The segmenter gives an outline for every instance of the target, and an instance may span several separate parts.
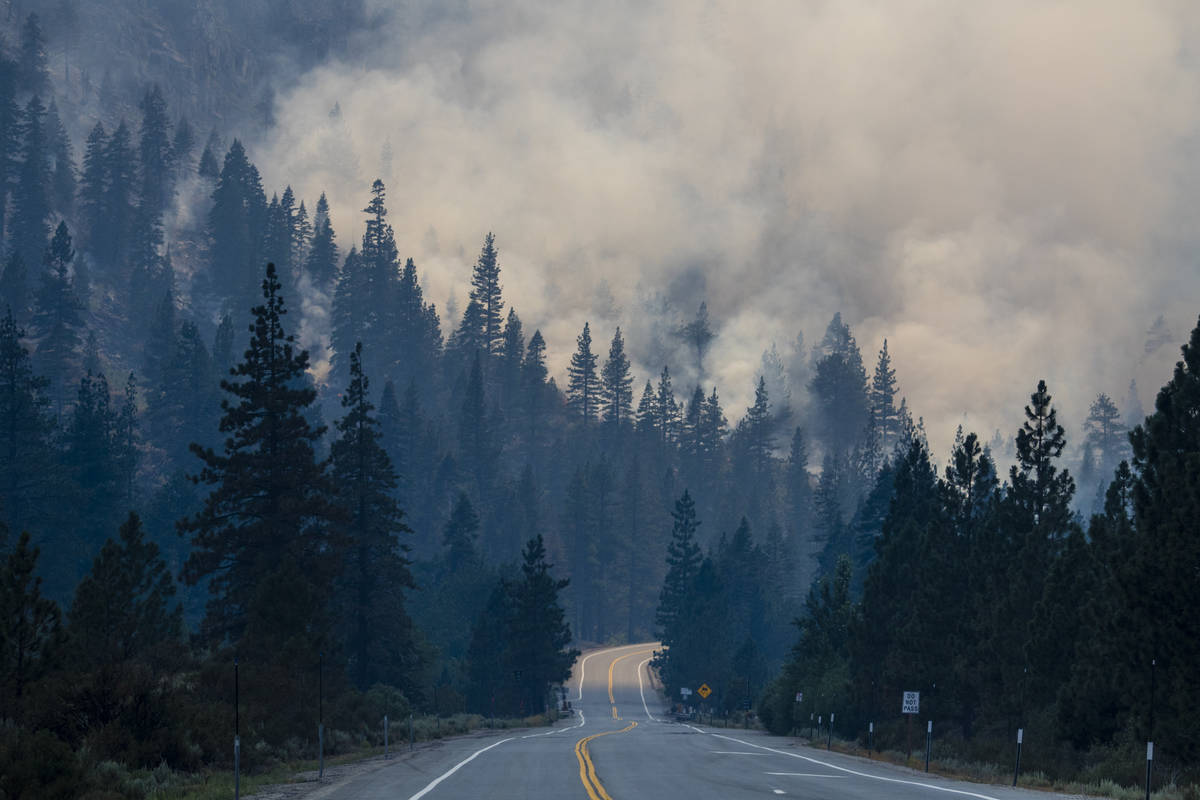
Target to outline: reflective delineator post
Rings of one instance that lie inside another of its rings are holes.
[[[874,749],[874,723],[870,721],[869,726],[869,753],[873,753]]]
[[[319,779],[323,777],[323,772],[324,768],[323,761],[323,652],[321,652],[319,658],[319,723],[318,730],[319,752]]]
[[[414,731],[413,716],[410,712],[409,723],[409,729],[410,749],[410,753],[414,748]]]
[[[235,800],[240,800],[240,726],[239,703],[239,686],[238,659],[235,658],[235,727],[234,750],[235,794]]]
[[[1146,796],[1147,800],[1150,800],[1151,792],[1152,767],[1153,761],[1153,751],[1154,745],[1153,741],[1147,741],[1147,757],[1146,780]]]
[[[925,764],[925,771],[929,772],[930,755],[931,751],[932,735],[932,720],[929,720],[927,724],[926,749]]]
[[[827,751],[832,749],[831,748],[832,732],[835,715],[831,711],[829,728],[827,734]]]
[[[385,714],[383,721],[384,731],[385,754],[385,759],[390,757],[389,752],[389,732],[388,715]]]
[[[1019,728],[1017,732],[1016,747],[1016,755],[1014,772],[1013,785],[1015,787],[1017,786],[1020,764],[1023,739],[1023,729]]]

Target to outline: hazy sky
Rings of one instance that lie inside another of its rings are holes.
[[[639,383],[660,371],[671,323],[646,316],[664,303],[687,318],[704,299],[721,332],[705,364],[735,422],[750,402],[763,351],[775,341],[784,356],[799,331],[813,344],[837,310],[852,327],[869,366],[887,336],[904,396],[926,423],[939,460],[960,421],[986,434],[1016,431],[1029,392],[1045,376],[1073,440],[1097,391],[1122,401],[1134,375],[1149,409],[1200,309],[1200,272],[1195,264],[1200,80],[1195,59],[1200,5],[1188,2],[801,2],[428,2],[385,13],[355,64],[329,64],[304,76],[295,90],[278,98],[276,133],[253,150],[271,188],[290,182],[310,203],[327,190],[343,248],[360,237],[370,181],[383,177],[400,251],[416,260],[427,294],[442,310],[452,294],[462,310],[471,266],[488,229],[496,233],[506,300],[547,338],[554,373],[560,376],[584,321],[591,320],[596,349],[605,354],[615,324],[625,330]],[[1146,355],[1146,330],[1161,313],[1174,333],[1174,343]],[[681,396],[695,377],[694,362],[682,348],[670,358]]]

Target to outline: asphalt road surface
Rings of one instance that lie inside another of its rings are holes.
[[[448,740],[406,753],[306,795],[314,800],[420,800],[535,798],[591,800],[623,800],[627,798],[727,800],[786,796],[816,800],[967,800],[1047,800],[1051,794],[960,782],[798,744],[795,740],[748,731],[667,722],[661,697],[650,687],[647,669],[653,643],[591,651],[577,662],[570,686],[575,715],[550,728],[494,732]]]

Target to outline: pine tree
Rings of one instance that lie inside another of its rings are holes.
[[[80,341],[78,330],[82,324],[81,315],[82,305],[75,294],[70,274],[70,268],[75,256],[70,235],[64,223],[60,223],[46,255],[47,270],[43,273],[41,287],[38,293],[34,325],[43,338],[37,352],[41,370],[50,380],[50,390],[56,412],[61,414],[66,398],[66,388],[75,372]]]
[[[322,193],[316,207],[312,224],[313,232],[305,267],[309,275],[315,284],[323,289],[330,286],[337,274],[338,250],[335,240],[335,235],[331,222],[328,203],[325,193]]]
[[[217,158],[217,154],[220,149],[219,139],[215,127],[210,133],[197,164],[197,174],[202,178],[207,179],[215,183],[220,177],[220,165]]]
[[[655,406],[655,399],[654,390],[650,380],[647,380],[643,389],[636,413],[637,423],[637,431],[646,438],[651,439],[655,436],[657,417]]]
[[[30,312],[30,297],[28,273],[24,262],[19,253],[14,251],[6,260],[3,272],[0,276],[0,301],[13,316],[22,323],[28,320]]]
[[[567,681],[580,651],[569,647],[573,637],[558,596],[569,584],[568,580],[554,578],[550,571],[553,565],[547,563],[544,540],[540,534],[528,541],[523,551],[520,579],[509,585],[512,616],[508,629],[507,642],[519,694],[519,710],[527,714],[544,712],[550,687]]]
[[[39,264],[49,236],[48,220],[51,212],[50,204],[52,185],[51,159],[45,127],[45,107],[36,95],[26,103],[20,123],[21,159],[12,196],[11,247],[20,254],[26,264]]]
[[[41,593],[42,578],[34,575],[41,550],[31,546],[30,535],[24,531],[20,536],[16,547],[8,556],[0,571],[0,692],[8,715],[19,719],[25,687],[49,671],[62,644],[61,613],[57,605]]]
[[[591,350],[591,336],[589,326],[586,321],[583,330],[577,338],[577,351],[573,354],[568,371],[568,382],[567,395],[569,405],[579,416],[585,425],[593,421],[597,412],[599,388],[596,366],[597,359]]]
[[[96,243],[102,240],[105,220],[105,200],[108,180],[105,158],[109,138],[102,123],[98,121],[91,130],[86,141],[79,187],[79,204],[85,231],[89,242]]]
[[[99,236],[96,228],[92,228],[93,244],[102,262],[113,272],[121,271],[126,257],[134,247],[138,190],[136,157],[131,135],[126,122],[122,119],[107,141],[103,155],[103,177],[102,217],[97,221]]]
[[[478,515],[465,492],[460,492],[449,517],[443,529],[442,545],[445,550],[445,565],[448,572],[455,573],[473,566],[478,559],[476,544],[480,523]]]
[[[282,322],[286,311],[274,265],[268,265],[262,288],[264,303],[255,308],[249,348],[222,388],[233,397],[223,400],[220,430],[226,437],[223,454],[193,443],[191,449],[204,464],[196,480],[211,488],[201,511],[177,524],[181,534],[191,534],[192,550],[182,574],[190,586],[208,578],[211,597],[202,630],[215,641],[240,639],[250,620],[298,620],[306,614],[311,643],[325,631],[324,611],[334,565],[324,553],[332,526],[343,518],[340,509],[330,500],[335,494],[324,465],[317,461],[314,449],[325,429],[312,427],[305,416],[317,393],[303,382],[308,366],[308,352],[295,350],[293,337],[285,333]],[[257,630],[258,635],[283,642],[302,633],[299,629]],[[276,594],[285,576],[297,580],[289,596]]]
[[[25,335],[9,311],[0,322],[0,512],[10,529],[42,532],[54,506],[54,477],[51,459],[54,428],[46,395],[48,380],[35,374],[28,352],[21,342]]]
[[[679,635],[677,626],[701,563],[701,552],[695,537],[700,523],[696,518],[695,505],[687,489],[676,503],[672,516],[674,521],[666,559],[668,568],[661,592],[655,620],[657,635],[667,651],[666,659],[671,657],[670,650]]]
[[[770,406],[764,378],[760,376],[755,392],[755,402],[747,411],[746,415],[738,427],[751,469],[756,477],[760,477],[768,471],[771,452],[771,425]]]
[[[879,439],[880,449],[884,458],[890,458],[891,453],[896,447],[899,436],[900,418],[895,404],[896,388],[896,378],[888,350],[888,341],[884,339],[872,380],[869,392],[871,415]]]
[[[140,171],[139,203],[147,207],[152,214],[160,216],[168,207],[174,195],[173,181],[174,157],[171,142],[171,126],[161,88],[155,83],[144,94],[139,104],[142,115],[138,148]]]
[[[211,259],[213,285],[223,291],[240,296],[245,290],[250,278],[257,270],[265,228],[267,204],[257,169],[248,160],[245,149],[239,140],[235,139],[225,157],[217,184],[212,194],[213,205],[209,213],[208,224],[212,240]]]
[[[390,460],[380,443],[379,421],[372,414],[374,407],[369,401],[369,381],[362,369],[362,346],[358,343],[350,358],[351,382],[341,398],[346,414],[336,425],[340,435],[331,448],[332,476],[350,516],[346,549],[346,567],[338,586],[351,674],[361,692],[377,682],[386,682],[412,693],[417,687],[419,661],[413,643],[414,632],[404,604],[404,589],[415,587],[400,535],[411,533],[392,494],[397,484]]]
[[[472,274],[470,299],[478,303],[481,313],[482,348],[488,355],[497,355],[502,352],[503,342],[501,327],[503,304],[499,279],[500,267],[493,233],[489,232],[485,238],[484,243]]]
[[[523,402],[528,423],[528,432],[530,444],[536,443],[539,425],[542,417],[548,371],[546,365],[545,342],[539,329],[535,331],[527,346],[522,366],[522,388]]]
[[[52,162],[50,183],[52,206],[60,215],[68,215],[72,212],[77,186],[71,141],[61,119],[56,103],[52,100],[48,108],[45,125],[49,154]]]
[[[147,659],[158,663],[179,657],[183,644],[182,607],[173,601],[176,593],[175,583],[162,558],[157,544],[146,539],[141,519],[131,511],[120,527],[118,538],[107,540],[94,560],[91,571],[76,587],[68,616],[71,641],[77,658],[91,667],[110,666],[136,659]]]
[[[788,508],[793,539],[798,542],[809,529],[813,499],[808,464],[809,457],[807,439],[802,428],[797,426],[794,431],[790,445],[787,467],[787,486]]]
[[[23,91],[35,95],[45,95],[51,90],[50,75],[44,37],[39,16],[35,13],[29,13],[21,30],[18,69],[18,84]]]
[[[16,63],[8,59],[7,55],[0,51],[0,208],[7,209],[9,193],[17,175],[19,166],[21,110],[16,101],[18,68]],[[7,240],[9,234],[6,225],[7,213],[0,213],[0,242]]]
[[[611,342],[608,357],[602,369],[601,378],[601,399],[604,407],[603,416],[604,421],[618,428],[629,423],[632,410],[632,377],[630,373],[630,363],[624,352],[624,343],[619,326]]]
[[[459,430],[460,459],[471,468],[479,491],[485,495],[490,491],[495,459],[498,454],[493,435],[492,426],[487,414],[480,353],[476,352],[464,394],[460,417]]]
[[[1196,535],[1195,522],[1200,516],[1200,322],[1184,345],[1170,381],[1157,394],[1153,413],[1131,433],[1134,478],[1131,489],[1135,533],[1130,554],[1120,569],[1119,581],[1128,605],[1127,637],[1119,641],[1121,673],[1128,676],[1126,700],[1137,710],[1130,713],[1140,729],[1182,760],[1194,760],[1200,752],[1200,740],[1189,720],[1200,697],[1200,635],[1194,610],[1200,599],[1200,583],[1196,582],[1195,565],[1200,562],[1200,540]],[[1141,712],[1142,698],[1148,697],[1151,659],[1157,660],[1161,686],[1171,687],[1158,696],[1159,712],[1153,732]]]
[[[848,326],[843,323],[839,312],[831,320],[821,344],[814,351],[815,366],[809,387],[816,405],[818,430],[825,445],[839,452],[847,452],[853,449],[869,420],[869,409],[865,375],[860,352]]]
[[[514,308],[510,308],[505,323],[503,334],[503,345],[500,352],[499,381],[503,398],[509,403],[517,402],[520,392],[522,363],[525,355],[525,344],[521,321]]]
[[[180,179],[190,176],[195,168],[194,151],[196,142],[194,130],[186,117],[180,117],[175,126],[175,132],[171,145],[171,150],[173,169],[172,182],[177,183]]]
[[[1100,393],[1090,406],[1088,416],[1084,424],[1085,441],[1084,446],[1094,458],[1102,476],[1110,474],[1119,462],[1128,456],[1128,445],[1127,432],[1115,403],[1105,393]]]
[[[214,367],[218,376],[227,375],[232,367],[234,332],[232,317],[228,314],[224,314],[215,333],[212,354]]]
[[[702,302],[699,307],[695,319],[680,330],[680,335],[696,350],[697,360],[697,371],[700,376],[704,375],[703,360],[704,354],[716,335],[711,329],[706,301]]]
[[[680,418],[680,411],[673,391],[671,378],[668,367],[664,365],[656,391],[654,400],[655,426],[659,436],[660,449],[665,453],[668,445],[677,441]]]

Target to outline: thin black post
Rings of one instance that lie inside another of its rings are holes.
[[[1017,732],[1016,747],[1016,755],[1014,771],[1013,786],[1016,787],[1017,785],[1020,767],[1021,754],[1023,741],[1023,729],[1019,728]]]
[[[932,720],[929,720],[927,724],[926,749],[925,760],[925,771],[929,772],[930,755],[931,751],[932,735]]]
[[[831,745],[833,725],[834,724],[835,714],[831,711],[829,728],[827,734],[828,734],[827,743],[827,751],[831,749]]]
[[[235,791],[235,800],[240,800],[240,741],[239,672],[239,665],[236,657],[234,662],[235,670],[235,728],[234,751]]]
[[[1150,800],[1151,796],[1152,768],[1153,764],[1154,708],[1155,695],[1156,659],[1151,660],[1151,679],[1149,713],[1149,725],[1146,756],[1146,800]]]
[[[385,714],[383,721],[384,729],[385,759],[390,758],[389,749],[389,728],[388,715]]]
[[[324,764],[323,763],[323,650],[319,655],[319,723],[318,730],[319,752],[319,779],[323,777]]]
[[[414,748],[414,731],[413,716],[410,712],[409,723],[409,729],[410,749],[410,753]]]
[[[873,721],[869,723],[869,738],[868,742],[869,746],[869,754],[873,754],[874,750],[874,723]]]

